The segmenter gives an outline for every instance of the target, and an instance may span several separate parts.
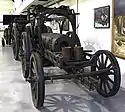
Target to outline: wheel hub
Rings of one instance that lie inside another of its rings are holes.
[[[108,74],[101,74],[99,77],[101,80],[106,81],[108,80]]]

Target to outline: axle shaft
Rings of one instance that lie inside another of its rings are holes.
[[[45,76],[45,80],[51,80],[64,79],[69,79],[73,78],[84,77],[95,76],[100,75],[105,73],[109,73],[111,69],[112,68],[105,68],[107,69],[102,69],[98,71],[88,72],[81,73],[77,74],[71,74],[61,75],[57,75]]]

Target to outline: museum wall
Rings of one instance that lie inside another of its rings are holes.
[[[95,29],[94,26],[94,8],[96,8],[104,6],[110,5],[112,4],[111,0],[102,0],[104,1],[96,0],[89,0],[79,4],[79,11],[80,13],[79,20],[78,20],[80,24],[79,26],[78,33],[82,44],[84,45],[85,41],[86,42],[91,45],[91,43],[95,45],[95,48],[93,45],[93,49],[94,51],[100,49],[106,49],[111,50],[111,28],[107,29]],[[87,48],[89,48],[89,45],[87,45]],[[111,12],[112,14],[112,11]],[[91,49],[91,46],[90,47]]]
[[[78,23],[79,25],[78,30],[78,34],[80,38],[80,40],[85,49],[93,49],[94,52],[99,49],[107,49],[111,51],[111,28],[107,29],[95,29],[94,26],[94,8],[97,8],[102,6],[111,5],[112,3],[112,1],[110,0],[106,0],[102,1],[98,0],[79,0],[78,8],[77,9],[77,4],[76,0],[65,0],[65,1],[60,3],[60,5],[70,5],[71,7],[71,8],[75,9],[76,13],[77,11],[81,14],[78,17]],[[56,6],[58,5],[53,5]],[[111,12],[112,14],[112,9]],[[112,23],[111,24],[112,26]]]

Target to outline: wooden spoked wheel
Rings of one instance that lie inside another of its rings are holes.
[[[31,54],[30,61],[30,72],[31,82],[31,86],[32,98],[34,106],[38,109],[39,109],[43,106],[45,94],[45,87],[44,74],[42,64],[41,58],[39,54],[40,53],[34,52]]]
[[[19,60],[19,43],[20,45],[19,41],[19,37],[18,39],[19,35],[16,29],[14,28],[13,27],[12,34],[12,46],[14,58],[15,60]]]
[[[98,51],[95,53],[96,57],[96,67],[92,70],[96,71],[95,70],[97,71],[103,69],[110,68],[109,72],[108,72],[104,74],[102,74],[96,77],[98,79],[97,92],[104,97],[108,97],[113,96],[117,93],[120,87],[121,79],[121,77],[119,65],[116,59],[112,53],[108,51],[104,50],[99,50],[101,51]]]
[[[30,53],[31,45],[29,37],[28,37],[26,32],[24,32],[22,33],[21,44],[21,56],[22,70],[24,78],[28,78],[29,74],[29,69],[30,57]]]

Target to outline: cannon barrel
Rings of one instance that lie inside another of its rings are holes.
[[[72,38],[68,36],[63,34],[51,33],[43,33],[42,36],[43,45],[45,48],[50,50],[54,52],[61,52],[63,47],[67,47],[72,45]]]

